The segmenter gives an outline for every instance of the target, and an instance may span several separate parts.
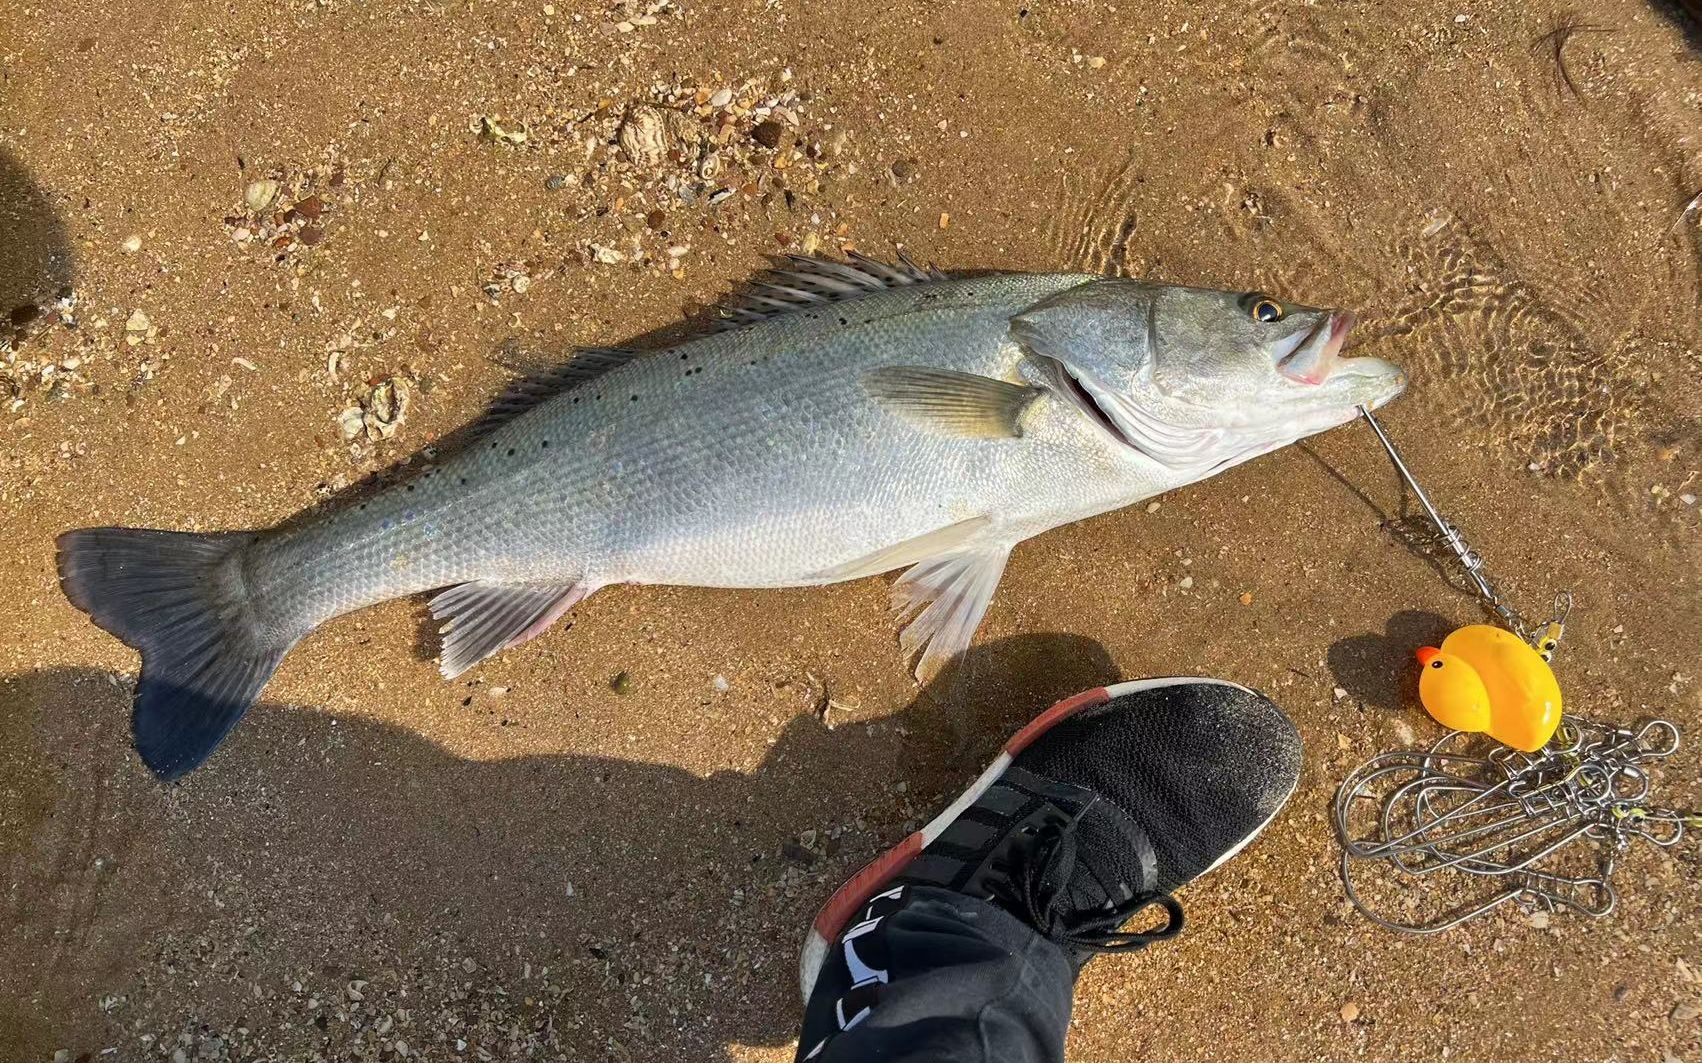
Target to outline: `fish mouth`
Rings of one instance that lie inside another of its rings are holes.
[[[1355,322],[1355,316],[1349,311],[1334,311],[1308,333],[1293,349],[1278,360],[1276,369],[1285,377],[1298,383],[1313,385],[1323,384],[1342,361],[1340,353],[1348,334]]]
[[[1329,385],[1331,390],[1348,392],[1348,406],[1355,410],[1362,405],[1375,410],[1404,392],[1407,382],[1406,374],[1396,366],[1380,358],[1366,356],[1342,357],[1342,350],[1356,319],[1350,311],[1333,311],[1298,342],[1293,350],[1279,358],[1276,367],[1279,374],[1290,381],[1310,387]]]

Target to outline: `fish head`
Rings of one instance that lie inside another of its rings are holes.
[[[1350,312],[1288,302],[1260,292],[1233,292],[1107,279],[1091,281],[1056,295],[1012,319],[1012,334],[1027,352],[1041,361],[1041,374],[1052,387],[1118,440],[1176,469],[1224,467],[1356,418],[1361,407],[1376,409],[1403,392],[1407,377],[1397,366],[1375,357],[1343,357],[1342,349],[1355,320]]]

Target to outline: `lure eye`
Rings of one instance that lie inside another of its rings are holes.
[[[1444,666],[1444,662],[1439,659],[1431,661],[1430,667],[1434,669],[1439,669]]]
[[[1263,323],[1271,323],[1279,321],[1284,317],[1284,311],[1280,304],[1266,297],[1259,297],[1252,303],[1250,311],[1252,318],[1256,321]]]

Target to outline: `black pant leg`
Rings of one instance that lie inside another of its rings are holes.
[[[874,898],[832,946],[807,1006],[797,1059],[820,1063],[1061,1063],[1072,1002],[1074,974],[1061,949],[1009,914],[987,902],[931,887],[896,887]]]

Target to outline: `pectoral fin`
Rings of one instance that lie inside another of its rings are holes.
[[[870,371],[861,378],[865,389],[878,404],[915,425],[949,434],[977,438],[1013,438],[1022,436],[1021,417],[1041,393],[1040,389],[973,374],[916,366],[893,366]]]

